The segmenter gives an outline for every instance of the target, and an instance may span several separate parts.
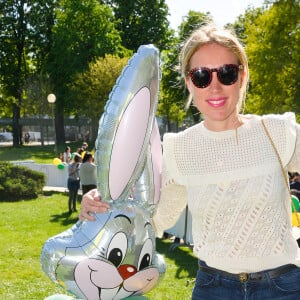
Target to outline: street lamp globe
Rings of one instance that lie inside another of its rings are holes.
[[[56,98],[55,94],[52,94],[52,93],[47,96],[47,101],[52,104],[55,103],[56,99]]]
[[[54,134],[54,153],[58,152],[57,151],[56,140],[56,131],[55,127],[54,112],[54,104],[56,100],[56,98],[55,94],[52,93],[48,95],[47,98],[48,103],[51,104],[52,108],[52,119]]]

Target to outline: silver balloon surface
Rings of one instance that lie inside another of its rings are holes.
[[[80,299],[115,300],[142,295],[146,293],[155,287],[165,272],[165,264],[162,256],[156,253],[155,246],[155,234],[151,217],[153,210],[159,199],[162,153],[160,138],[157,123],[155,119],[155,112],[157,105],[160,75],[158,50],[152,45],[140,46],[138,51],[128,62],[111,93],[103,114],[100,118],[95,157],[97,168],[98,189],[102,199],[110,202],[110,212],[95,215],[97,221],[79,221],[69,229],[47,240],[43,247],[41,255],[41,263],[43,271],[56,283],[60,285]]]
[[[159,51],[152,45],[143,45],[138,50],[136,54],[131,58],[118,79],[115,86],[111,92],[103,114],[100,120],[98,134],[95,147],[96,148],[95,159],[96,163],[100,167],[97,169],[98,189],[104,200],[114,200],[127,198],[134,183],[140,176],[143,168],[155,116],[155,111],[157,106],[158,98],[160,74],[159,61]]]
[[[149,145],[147,151],[144,168],[142,174],[133,187],[133,198],[137,201],[144,203],[148,202],[149,208],[154,206],[159,201],[161,184],[162,158],[162,150],[160,136],[157,121],[155,120],[154,122]]]
[[[150,216],[143,207],[131,200],[126,201],[118,201],[117,208],[112,204],[110,213],[96,214],[96,221],[90,221],[78,222],[70,229],[49,239],[44,245],[41,257],[41,262],[43,270],[53,281],[60,285],[80,299],[121,299],[146,293],[155,287],[165,272],[165,264],[162,256],[155,252],[155,235]]]

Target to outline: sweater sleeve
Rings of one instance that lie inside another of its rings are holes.
[[[162,237],[163,231],[173,226],[186,206],[187,202],[187,196],[186,187],[180,183],[180,176],[178,175],[178,171],[176,167],[176,161],[174,155],[174,142],[175,134],[168,134],[164,135],[163,152],[162,185],[160,199],[155,213],[153,219],[156,231],[157,236]]]
[[[273,140],[278,151],[283,164],[290,172],[299,172],[300,168],[300,125],[296,123],[295,114],[291,112],[287,112],[281,115],[266,115],[267,126]]]
[[[288,170],[292,172],[299,172],[300,170],[300,125],[297,123],[293,123],[292,126],[294,127],[294,131],[296,136],[295,148],[294,149],[293,154],[290,161],[288,165]]]

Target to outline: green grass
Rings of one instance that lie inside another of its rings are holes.
[[[42,146],[36,145],[32,145],[24,145],[19,147],[5,146],[0,147],[0,160],[3,161],[28,160],[32,160],[38,163],[52,163],[54,157],[58,157],[59,153],[63,153],[65,149],[66,145],[59,145],[57,148],[57,153],[54,153],[54,145],[48,145]],[[81,146],[81,143],[68,143],[67,145],[71,147],[71,152],[75,152],[77,148]],[[88,148],[92,149],[95,145],[92,145]]]
[[[0,239],[0,251],[1,255],[0,268],[0,299],[42,299],[46,296],[62,291],[57,287],[45,276],[41,270],[39,259],[42,246],[45,240],[49,237],[62,231],[76,221],[75,215],[70,218],[62,212],[66,211],[67,201],[67,195],[54,193],[48,193],[35,200],[10,203],[0,202],[0,228],[1,232]]]
[[[67,193],[46,192],[37,199],[12,203],[0,202],[0,299],[7,300],[35,299],[39,300],[57,293],[66,294],[65,290],[53,283],[43,272],[40,265],[40,255],[43,244],[48,238],[69,228],[77,221],[77,214],[72,214],[70,218],[67,213],[67,201],[68,197]],[[157,286],[145,296],[149,300],[190,300],[193,284],[186,286],[187,281],[191,280],[196,276],[197,266],[197,260],[193,255],[190,247],[181,246],[170,250],[173,241],[157,239],[157,251],[164,256],[167,267],[167,271]],[[53,162],[53,146],[46,147],[36,146],[26,146],[16,149],[5,147],[0,147],[0,160],[39,159],[38,163]]]
[[[65,290],[54,284],[42,271],[40,265],[40,255],[41,249],[44,243],[48,238],[69,228],[77,219],[77,214],[72,214],[70,218],[67,213],[67,194],[61,193],[48,192],[34,200],[11,203],[0,202],[0,251],[1,255],[0,266],[0,299],[43,299],[48,296],[58,293],[66,294]],[[189,247],[179,247],[171,251],[170,247],[173,243],[169,240],[163,240],[157,239],[157,251],[164,255],[167,267],[167,270],[164,276],[160,281],[158,286],[151,291],[145,296],[149,299],[161,300],[190,299],[191,292],[193,284],[186,286],[187,281],[195,277],[197,265],[197,261],[193,256]]]

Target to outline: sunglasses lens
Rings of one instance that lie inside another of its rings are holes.
[[[241,68],[237,65],[231,64],[225,64],[219,68],[215,68],[211,69],[204,67],[196,68],[191,70],[189,74],[194,85],[199,88],[206,88],[211,83],[212,79],[212,72],[217,72],[217,76],[220,82],[224,85],[231,85],[235,83],[238,78],[239,68]]]
[[[236,82],[238,78],[238,67],[235,65],[228,64],[230,65],[225,65],[220,68],[218,73],[218,77],[221,83],[225,85],[230,85]]]
[[[211,75],[210,71],[204,68],[197,68],[199,69],[195,69],[191,70],[190,75],[192,81],[195,86],[199,88],[203,88],[207,87],[210,84],[211,80]]]

